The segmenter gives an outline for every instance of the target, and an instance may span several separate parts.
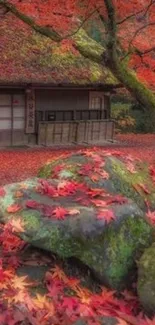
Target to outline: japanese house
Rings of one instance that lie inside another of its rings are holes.
[[[64,52],[60,51],[57,45],[53,44],[50,40],[30,31],[22,22],[20,30],[16,31],[16,26],[10,25],[7,31],[8,18],[0,23],[0,146],[15,146],[36,144],[43,145],[81,143],[94,143],[113,139],[114,133],[114,123],[110,116],[110,96],[112,91],[119,86],[113,75],[106,69],[101,69],[98,65],[83,58],[77,53],[73,53],[69,50]]]

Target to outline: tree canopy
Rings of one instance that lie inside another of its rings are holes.
[[[17,29],[20,28],[19,19],[24,22],[36,31],[60,44],[63,52],[66,48],[72,50],[76,54],[76,50],[84,56],[100,64],[108,67],[117,78],[131,93],[135,98],[151,111],[155,111],[155,100],[153,92],[155,80],[155,0],[131,0],[129,1],[123,0],[48,0],[44,1],[40,0],[0,0],[1,9],[0,13],[2,18],[10,13],[14,15],[12,23],[16,25]]]

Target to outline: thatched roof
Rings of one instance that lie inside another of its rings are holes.
[[[49,39],[42,36],[32,31],[23,23],[19,21],[9,13],[6,18],[0,20],[0,85],[15,84],[26,84],[59,85],[86,86],[90,85],[97,86],[95,85],[115,86],[117,85],[117,81],[108,69],[103,69],[97,64],[87,59],[83,58],[80,54],[76,53],[76,54],[69,50],[64,52],[60,51],[59,47]]]

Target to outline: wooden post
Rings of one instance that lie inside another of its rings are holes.
[[[13,93],[11,96],[11,145],[12,147],[14,143],[13,139],[14,141],[13,136],[14,123],[14,119],[13,106],[13,102],[14,98],[13,97]]]
[[[30,91],[26,93],[26,132],[27,134],[31,134],[35,133],[35,92],[32,88],[31,90],[28,90]]]

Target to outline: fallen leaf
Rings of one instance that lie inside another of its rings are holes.
[[[22,209],[22,207],[18,204],[13,204],[7,207],[7,212],[10,213],[15,213]]]
[[[3,187],[0,187],[0,197],[4,197],[6,193]]]
[[[111,210],[103,209],[102,211],[101,209],[97,215],[97,219],[99,220],[103,220],[101,219],[105,220],[105,221],[108,225],[111,221],[116,219],[116,218],[113,211]]]
[[[151,223],[152,224],[154,225],[155,223],[155,211],[152,211],[152,213],[149,209],[148,212],[146,214],[147,217]]]
[[[37,209],[40,205],[37,201],[33,200],[29,200],[27,201],[26,202],[26,207],[29,208],[33,209]]]
[[[26,231],[24,229],[24,225],[25,225],[23,221],[19,218],[17,219],[13,219],[10,221],[11,229],[12,227],[12,232],[20,232],[18,233],[23,232]]]
[[[23,290],[27,287],[33,286],[32,285],[33,283],[32,282],[28,282],[28,278],[27,276],[23,276],[19,277],[20,276],[14,276],[13,280],[12,278],[10,285],[11,283],[11,285],[14,289]]]
[[[52,215],[52,216],[59,220],[64,220],[66,216],[68,213],[68,212],[65,208],[61,207],[57,207],[53,210]]]
[[[16,198],[24,197],[23,196],[23,192],[21,191],[16,191],[15,195],[13,196]]]
[[[70,209],[69,211],[68,209],[68,214],[71,215],[75,215],[80,214],[80,211],[77,209]]]

